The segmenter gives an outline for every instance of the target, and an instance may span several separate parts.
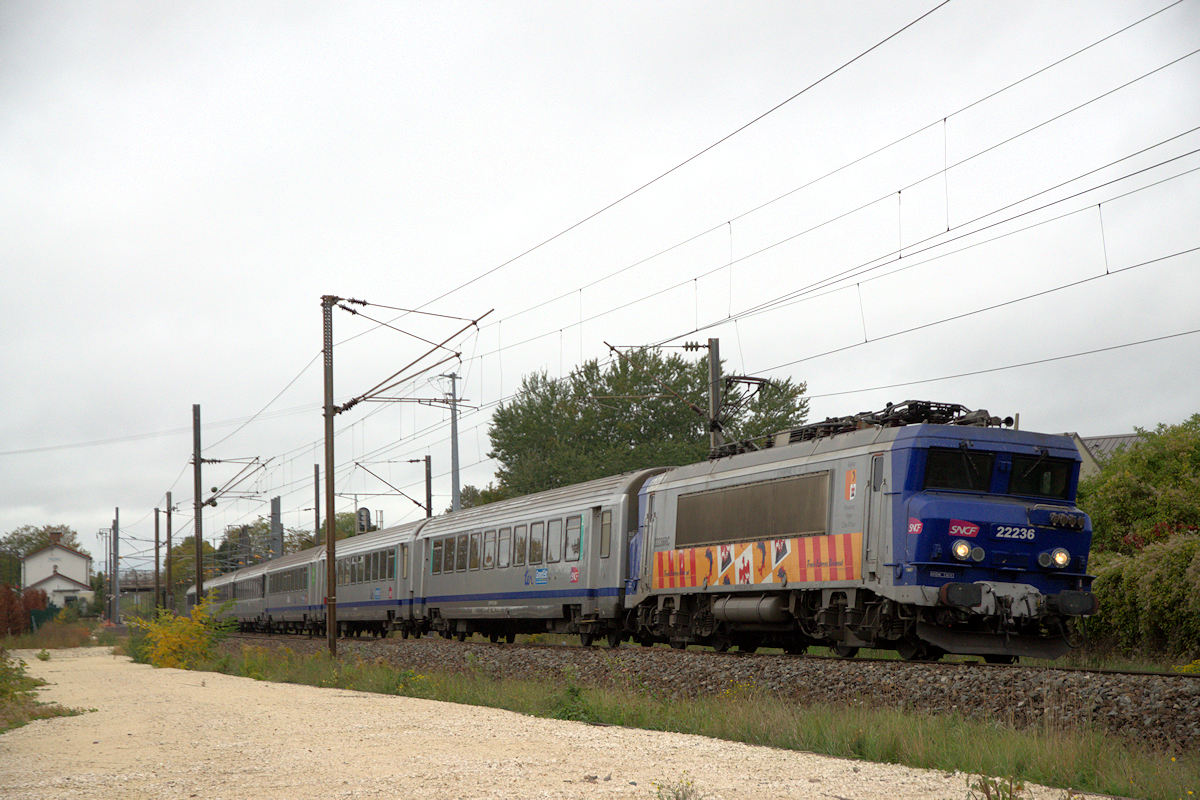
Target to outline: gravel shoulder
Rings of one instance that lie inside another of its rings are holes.
[[[290,798],[656,798],[655,784],[671,786],[690,778],[698,795],[714,800],[747,798],[965,798],[968,776],[777,750],[698,737],[534,718],[510,712],[409,698],[264,682],[218,674],[151,668],[94,648],[56,651],[44,662],[18,650],[30,674],[51,682],[42,691],[42,699],[90,711],[79,716],[42,720],[0,735],[0,797],[66,800],[70,798]],[[1037,800],[1058,800],[1062,790],[1035,788]]]

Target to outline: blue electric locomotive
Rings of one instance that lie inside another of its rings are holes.
[[[895,649],[907,658],[935,658],[946,652],[981,654],[1000,662],[1022,655],[1053,658],[1068,650],[1074,635],[1072,621],[1096,608],[1086,569],[1091,535],[1090,520],[1073,505],[1080,460],[1070,438],[1006,429],[1000,419],[952,405],[912,401],[874,413],[816,423],[761,440],[728,446],[729,455],[669,471],[648,481],[642,492],[642,525],[632,545],[642,553],[630,583],[628,627],[642,640],[751,649],[767,643],[796,653],[813,644],[828,645],[847,656],[864,646]]]

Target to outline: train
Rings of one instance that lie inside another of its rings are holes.
[[[718,447],[706,461],[677,467],[655,466],[450,513],[340,540],[336,544],[336,622],[340,635],[437,634],[462,640],[476,633],[511,643],[519,633],[577,634],[583,644],[630,642],[751,652],[763,646],[800,654],[817,645],[851,658],[862,648],[894,650],[907,660],[934,660],[948,653],[982,656],[988,662],[1011,663],[1022,657],[1054,659],[1080,643],[1080,620],[1098,608],[1087,571],[1092,521],[1074,505],[1081,459],[1070,437],[1015,429],[1011,421],[953,404],[908,400],[879,411],[832,419]],[[325,634],[326,550],[316,547],[214,577],[204,587],[242,630]]]

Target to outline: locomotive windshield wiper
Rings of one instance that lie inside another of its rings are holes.
[[[971,486],[973,487],[982,483],[982,476],[974,462],[969,456],[967,443],[963,441],[960,445],[960,450],[966,471],[971,478]]]
[[[1040,452],[1038,457],[1021,476],[1019,479],[1023,481],[1028,478],[1047,456],[1048,451],[1043,448]]]

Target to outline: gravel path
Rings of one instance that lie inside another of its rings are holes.
[[[740,800],[747,798],[965,798],[968,776],[838,759],[675,734],[539,719],[504,711],[407,698],[264,682],[218,674],[149,668],[96,648],[52,652],[48,662],[19,651],[31,674],[52,682],[43,691],[43,699],[94,710],[79,716],[42,720],[0,735],[0,797],[34,800],[173,798],[235,799],[300,798],[656,798],[655,783],[673,787],[686,777],[694,783],[697,798]],[[1058,800],[1061,790],[1036,789],[1037,800]]]

